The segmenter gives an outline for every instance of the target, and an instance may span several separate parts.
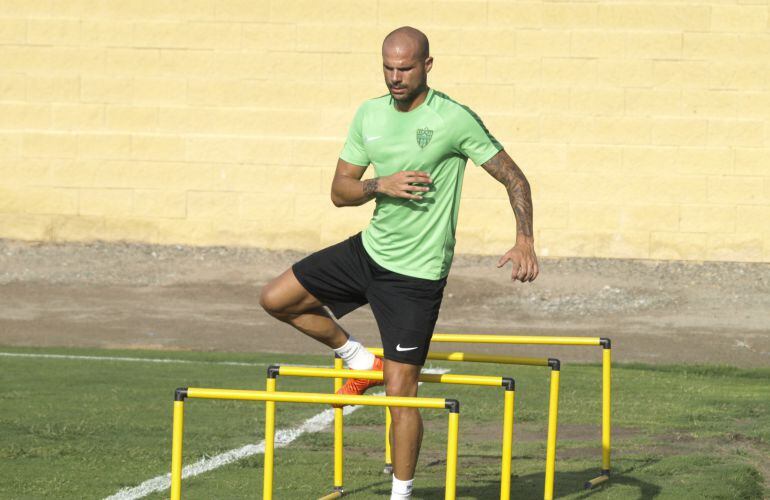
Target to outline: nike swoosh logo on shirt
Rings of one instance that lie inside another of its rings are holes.
[[[383,136],[375,136],[373,137],[366,137],[365,140],[366,143],[376,140],[381,138]]]
[[[396,350],[399,351],[403,352],[404,351],[409,351],[413,350],[418,349],[419,346],[404,348],[401,347],[399,343],[396,347]]]

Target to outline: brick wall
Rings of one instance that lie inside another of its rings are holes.
[[[362,100],[385,93],[380,73],[379,45],[386,32],[405,23],[420,27],[430,36],[435,63],[430,84],[475,109],[527,174],[533,186],[537,245],[541,255],[770,261],[770,32],[768,1],[553,1],[179,0],[1,0],[0,11],[0,237],[52,241],[104,239],[169,243],[246,245],[311,250],[338,240],[364,226],[373,206],[336,210],[328,196],[334,166],[353,112]],[[469,165],[458,232],[458,250],[499,254],[513,242],[514,224],[503,188],[482,170]]]

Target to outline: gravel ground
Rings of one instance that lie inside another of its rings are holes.
[[[40,244],[0,240],[0,345],[73,345],[175,349],[259,350],[321,352],[318,346],[268,317],[256,304],[259,287],[305,254],[292,251],[269,251],[251,248],[169,246],[120,243]],[[541,275],[533,284],[510,283],[508,271],[495,268],[496,256],[463,255],[456,257],[436,330],[449,332],[610,336],[621,360],[655,362],[710,362],[757,366],[770,364],[770,263],[699,262],[541,258]],[[372,344],[378,343],[377,328],[366,306],[343,319],[344,325]],[[560,348],[531,348],[534,355],[560,353],[578,360],[595,360],[594,354],[580,354]]]

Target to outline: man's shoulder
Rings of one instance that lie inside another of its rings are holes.
[[[432,98],[430,104],[432,105],[445,106],[449,108],[462,107],[463,105],[445,93],[437,89],[433,89]]]
[[[478,116],[467,106],[457,101],[441,91],[434,89],[433,96],[429,105],[438,113],[450,119],[464,119],[471,118],[478,119]]]
[[[380,96],[368,99],[362,102],[359,107],[359,110],[368,111],[375,111],[379,109],[385,109],[388,107],[390,100],[390,94],[385,94]]]

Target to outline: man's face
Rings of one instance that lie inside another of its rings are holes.
[[[389,44],[383,47],[382,55],[383,59],[383,72],[386,85],[393,99],[399,102],[411,102],[425,87],[427,83],[427,74],[432,66],[432,57],[423,59],[416,48],[398,44]]]

